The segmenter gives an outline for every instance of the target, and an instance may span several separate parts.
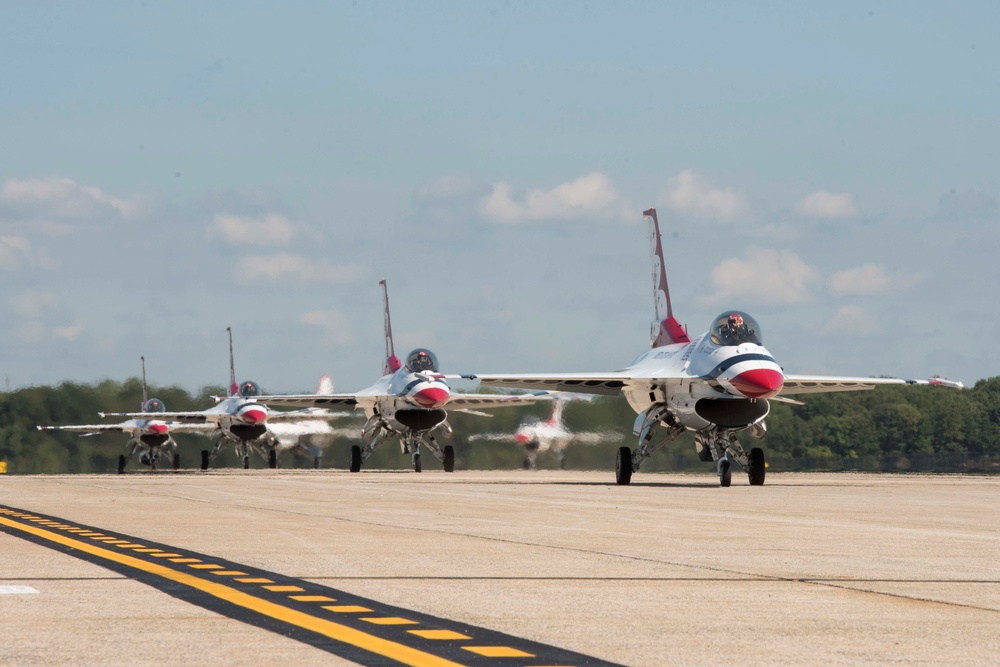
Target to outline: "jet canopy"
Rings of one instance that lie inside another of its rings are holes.
[[[252,398],[260,396],[262,393],[258,383],[251,381],[246,381],[239,385],[238,394],[244,398]]]
[[[142,412],[149,413],[161,413],[166,411],[164,403],[159,398],[151,398],[142,405]]]
[[[408,353],[406,364],[406,369],[410,372],[439,372],[438,360],[435,354],[426,348],[418,348]]]
[[[712,342],[721,346],[734,346],[746,343],[763,345],[759,326],[756,320],[745,312],[739,311],[727,311],[716,318],[710,330]]]

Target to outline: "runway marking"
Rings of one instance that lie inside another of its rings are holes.
[[[36,594],[40,593],[37,590],[29,586],[17,585],[0,585],[0,595],[13,595]]]
[[[141,544],[128,535],[94,531],[92,527],[67,524],[64,519],[40,516],[0,505],[0,530],[101,566],[154,587],[170,595],[240,621],[280,634],[363,665],[403,664],[424,667],[481,667],[499,664],[514,667],[537,667],[541,665],[613,665],[605,661],[485,629],[385,604],[325,586],[166,545]],[[338,605],[318,605],[314,603],[338,601]]]

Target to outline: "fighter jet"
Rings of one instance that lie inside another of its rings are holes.
[[[644,211],[649,227],[652,255],[655,318],[651,333],[651,347],[623,369],[601,373],[495,374],[477,375],[483,385],[614,395],[623,393],[638,415],[632,428],[639,441],[634,453],[629,447],[619,447],[616,463],[616,483],[625,486],[651,453],[687,430],[694,431],[698,455],[704,462],[715,462],[720,485],[730,487],[733,461],[747,473],[751,486],[765,483],[765,456],[760,446],[744,451],[737,434],[746,431],[758,439],[764,435],[770,400],[798,403],[786,396],[819,392],[870,390],[877,386],[905,384],[906,380],[891,378],[836,377],[787,374],[763,344],[763,330],[756,320],[744,311],[728,309],[715,318],[708,331],[692,339],[673,314],[667,282],[660,231],[655,209]]]
[[[524,448],[525,456],[523,464],[524,469],[532,470],[536,468],[538,455],[550,452],[555,456],[561,470],[566,466],[566,449],[571,444],[597,444],[617,436],[606,432],[575,432],[568,429],[563,420],[564,408],[567,402],[576,398],[570,394],[555,394],[552,400],[552,412],[546,420],[533,415],[527,417],[513,433],[487,433],[475,434],[469,437],[470,442],[487,440],[503,442],[515,442]]]
[[[180,467],[180,458],[175,440],[171,437],[170,432],[190,432],[197,431],[199,427],[165,421],[163,417],[166,413],[164,404],[159,398],[148,398],[144,360],[141,356],[143,394],[141,408],[141,413],[149,417],[132,419],[116,424],[98,424],[55,426],[37,426],[38,430],[57,430],[79,432],[84,436],[90,436],[108,432],[128,433],[130,439],[124,444],[128,454],[119,455],[117,465],[117,473],[124,473],[127,464],[136,451],[140,450],[139,461],[153,470],[157,469],[164,448],[170,448],[172,453],[171,462],[173,470]]]
[[[315,468],[321,468],[321,458],[325,449],[332,445],[335,440],[342,438],[360,439],[360,427],[348,427],[334,428],[329,420],[353,416],[350,412],[331,412],[325,409],[313,408],[309,413],[314,417],[323,418],[303,421],[272,423],[268,427],[275,440],[274,448],[279,454],[287,453],[311,458]],[[333,385],[329,375],[323,375],[320,379],[315,395],[327,395],[333,393]]]
[[[230,349],[230,386],[228,396],[222,399],[214,406],[202,411],[176,412],[150,412],[145,410],[135,413],[100,413],[102,417],[118,416],[140,419],[159,419],[202,427],[198,431],[210,433],[215,443],[213,451],[202,450],[201,469],[205,471],[218,454],[224,442],[233,442],[237,454],[242,460],[244,469],[249,468],[250,453],[255,450],[272,468],[277,466],[276,452],[274,448],[276,441],[268,429],[268,424],[326,419],[324,415],[306,411],[286,412],[276,412],[256,400],[262,394],[259,385],[254,381],[236,382],[231,328],[227,327]]]
[[[521,405],[534,401],[537,395],[453,394],[447,382],[451,379],[474,379],[469,375],[449,375],[441,373],[436,355],[427,348],[416,348],[408,354],[404,363],[395,355],[393,342],[386,283],[383,279],[379,284],[382,290],[384,312],[385,356],[383,364],[383,377],[371,386],[354,393],[332,394],[324,396],[306,395],[260,396],[259,401],[270,406],[324,407],[340,406],[363,409],[367,419],[361,434],[364,445],[352,445],[349,470],[358,473],[363,463],[383,441],[398,435],[402,453],[410,455],[412,468],[416,473],[422,470],[421,445],[430,450],[448,473],[454,471],[455,455],[453,446],[439,443],[433,433],[439,429],[449,432],[446,407],[468,411],[472,408],[486,408]]]

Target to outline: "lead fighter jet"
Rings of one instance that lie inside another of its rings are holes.
[[[787,374],[763,344],[762,330],[756,320],[743,311],[728,310],[717,316],[708,331],[693,339],[673,315],[664,265],[661,237],[655,209],[644,211],[649,227],[652,256],[655,316],[651,334],[651,347],[624,369],[603,373],[477,375],[483,385],[614,395],[622,393],[638,415],[632,428],[639,441],[634,453],[629,447],[619,447],[616,463],[616,483],[626,485],[642,463],[654,451],[687,430],[694,431],[698,455],[704,462],[715,462],[721,486],[730,486],[732,461],[748,474],[750,485],[763,485],[765,476],[765,456],[759,446],[745,452],[736,434],[748,430],[752,437],[763,437],[770,400],[799,403],[785,396],[805,393],[869,390],[878,385],[919,383],[902,379],[816,376]]]
[[[382,377],[373,385],[354,394],[259,396],[259,402],[275,406],[321,407],[341,406],[363,409],[368,419],[362,430],[363,446],[352,445],[349,471],[358,473],[363,463],[385,439],[399,436],[402,453],[410,455],[413,471],[422,471],[420,448],[426,446],[449,473],[454,470],[455,454],[453,446],[439,444],[432,433],[440,427],[449,432],[446,407],[472,412],[471,408],[487,408],[521,405],[534,401],[537,395],[493,395],[452,393],[447,379],[473,379],[474,375],[442,375],[436,355],[426,348],[416,348],[407,355],[405,364],[398,359],[394,352],[386,284],[386,280],[380,280],[384,310],[385,352]]]

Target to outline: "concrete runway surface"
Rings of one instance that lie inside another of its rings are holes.
[[[1000,477],[834,474],[768,474],[765,487],[750,487],[740,475],[729,489],[718,488],[715,475],[637,474],[628,488],[613,485],[613,472],[510,471],[426,472],[229,470],[225,471],[110,475],[0,476],[0,504],[49,515],[313,582],[418,612],[467,623],[626,665],[709,664],[1000,664]],[[0,665],[308,665],[355,664],[309,645],[192,605],[116,572],[9,534],[0,533],[0,589],[15,592],[0,595]],[[38,594],[15,594],[24,585]]]

